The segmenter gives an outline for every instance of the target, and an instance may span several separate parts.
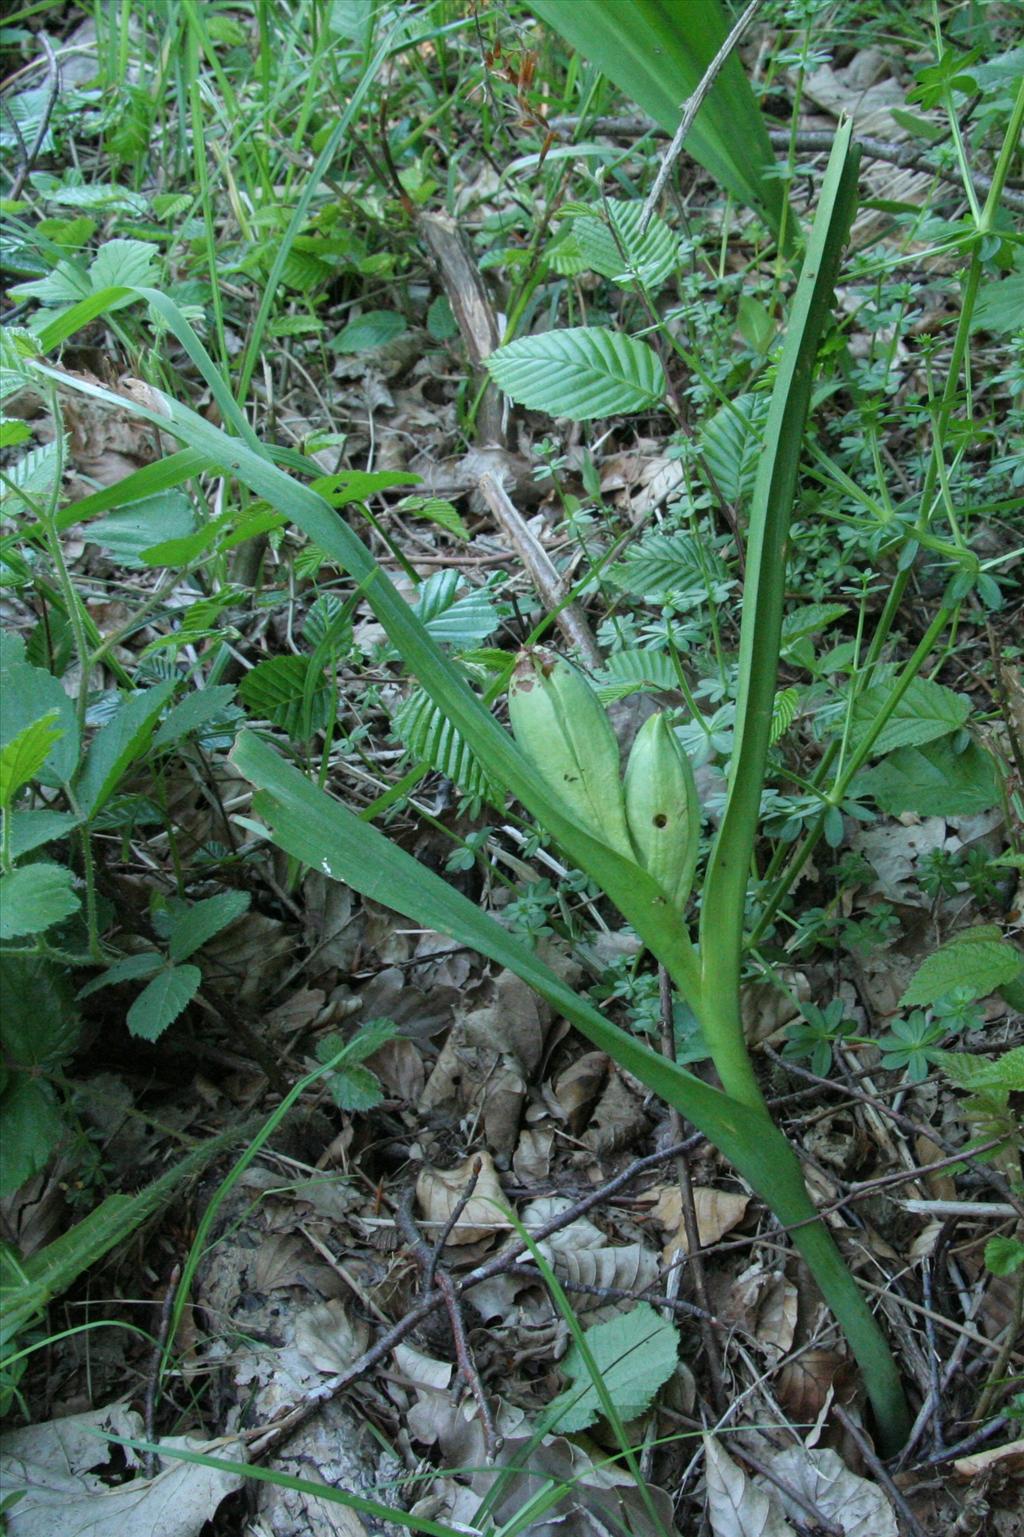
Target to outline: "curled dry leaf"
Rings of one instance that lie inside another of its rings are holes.
[[[828,1401],[830,1392],[835,1391],[841,1402],[848,1403],[852,1398],[849,1364],[833,1352],[821,1349],[809,1349],[781,1369],[774,1381],[776,1397],[791,1421],[799,1425],[813,1425]]]
[[[612,1074],[593,1111],[590,1122],[580,1141],[597,1156],[613,1154],[631,1145],[647,1128],[647,1118],[640,1098],[616,1070]]]
[[[738,1225],[745,1215],[749,1204],[749,1197],[743,1194],[700,1186],[694,1189],[693,1194],[699,1237],[703,1247],[713,1244]],[[663,1251],[664,1262],[669,1265],[677,1254],[687,1252],[686,1234],[682,1214],[682,1198],[678,1185],[663,1187],[654,1206],[652,1215],[671,1236]]]
[[[707,1512],[715,1537],[794,1537],[794,1529],[780,1512],[774,1500],[756,1484],[728,1454],[718,1438],[706,1434],[703,1438],[706,1456]]]
[[[463,1196],[478,1158],[481,1166],[473,1193],[447,1241],[447,1245],[464,1245],[478,1242],[510,1228],[511,1224],[505,1214],[509,1204],[503,1193],[491,1155],[484,1151],[470,1157],[454,1169],[446,1171],[426,1166],[418,1176],[416,1192],[418,1206],[427,1226],[427,1241],[443,1228]]]
[[[954,1471],[959,1478],[967,1480],[982,1474],[990,1474],[995,1469],[1015,1477],[1024,1476],[1024,1438],[957,1459],[953,1465]]]
[[[756,1262],[740,1275],[733,1284],[722,1312],[724,1317],[737,1322],[777,1359],[788,1351],[793,1342],[798,1314],[798,1295],[796,1286],[780,1271],[769,1271]]]
[[[834,1451],[827,1449],[808,1450],[802,1446],[790,1446],[771,1458],[771,1470],[782,1482],[797,1492],[826,1519],[840,1526],[845,1537],[900,1537],[892,1506],[879,1486],[851,1472]],[[794,1521],[806,1520],[806,1510],[787,1496],[785,1490],[775,1490],[773,1485],[773,1496]]]
[[[584,1054],[559,1076],[553,1086],[554,1098],[572,1133],[577,1136],[586,1126],[591,1110],[607,1081],[610,1060],[604,1053],[595,1051]]]
[[[295,1320],[295,1346],[302,1356],[319,1371],[333,1373],[343,1372],[365,1351],[369,1342],[369,1327],[361,1320],[351,1318],[344,1305],[339,1299],[333,1299],[301,1312]]]

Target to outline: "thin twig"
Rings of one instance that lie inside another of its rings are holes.
[[[832,1405],[832,1412],[856,1444],[866,1464],[901,1516],[911,1537],[928,1537],[910,1505],[875,1452],[868,1437],[839,1401],[835,1399]]]
[[[446,1244],[472,1196],[482,1170],[482,1159],[478,1156],[474,1159],[469,1178],[448,1219],[434,1243],[424,1275],[424,1290],[429,1292],[433,1289],[441,1256]]]
[[[171,1272],[162,1302],[157,1334],[151,1361],[145,1396],[144,1409],[145,1439],[151,1443],[155,1441],[155,1421],[158,1387],[161,1375],[161,1364],[170,1324],[173,1304],[181,1274],[181,1264],[176,1262]],[[157,1470],[155,1453],[147,1452],[144,1456],[144,1470],[146,1478],[153,1478]]]
[[[672,168],[680,153],[697,116],[737,43],[760,7],[762,0],[751,0],[708,66],[697,86],[683,105],[680,121],[669,147],[664,156],[642,212],[639,227],[639,235],[644,235]]]
[[[410,1247],[424,1278],[431,1273],[436,1277],[436,1286],[448,1314],[459,1373],[477,1404],[482,1422],[486,1460],[491,1464],[502,1444],[474,1357],[467,1337],[458,1294],[448,1271],[438,1268],[438,1253],[423,1241],[413,1215],[414,1187],[409,1187],[398,1208],[398,1224]],[[475,1185],[480,1171],[478,1166],[469,1185]],[[445,1231],[450,1232],[453,1222]]]
[[[601,665],[601,654],[581,606],[573,601],[566,601],[566,585],[544,548],[532,534],[502,485],[489,473],[479,479],[479,489],[503,532],[523,564],[543,603],[554,616],[556,622],[571,645],[578,649],[585,665],[593,671]]]
[[[913,147],[884,141],[869,135],[856,135],[855,140],[865,157],[894,165],[898,168],[919,171],[962,190],[963,183],[960,171],[938,166]],[[592,133],[614,137],[669,136],[654,120],[637,116],[604,116],[592,121],[588,125]],[[835,136],[830,130],[799,130],[792,137],[795,149],[802,152],[828,152]],[[1001,196],[1004,206],[1024,212],[1024,192],[1006,186]],[[788,128],[768,128],[768,137],[773,146],[788,149],[792,138]],[[976,191],[982,198],[992,186],[992,177],[976,169],[971,175]],[[555,130],[568,130],[578,125],[579,117],[568,115],[551,118],[548,125]]]
[[[39,32],[38,41],[46,59],[48,94],[36,137],[11,185],[8,196],[12,201],[18,199],[45,141],[53,109],[60,91],[60,67],[48,38],[44,32]],[[21,140],[20,129],[17,135]]]

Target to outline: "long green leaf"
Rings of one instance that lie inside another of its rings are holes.
[[[764,447],[752,501],[739,655],[739,683],[735,745],[730,767],[728,802],[707,869],[700,929],[705,1033],[721,1078],[730,1093],[750,1104],[762,1101],[743,1038],[739,996],[746,887],[760,814],[760,802],[770,742],[785,593],[786,549],[817,349],[830,313],[834,283],[855,207],[859,151],[850,151],[852,123],[839,128],[827,170],[789,322],[764,433]]]
[[[724,1153],[784,1224],[793,1225],[793,1240],[810,1264],[823,1295],[841,1322],[862,1369],[887,1446],[902,1445],[908,1424],[898,1375],[884,1339],[855,1282],[809,1198],[795,1153],[763,1108],[728,1097],[609,1022],[596,1008],[569,988],[523,944],[477,906],[308,780],[252,732],[241,735],[232,754],[239,771],[260,788],[253,806],[271,830],[275,842],[298,859],[425,926],[447,934],[516,973],[597,1046],[695,1124]]]
[[[719,0],[530,0],[536,14],[598,68],[671,135],[678,126],[682,108],[727,36],[728,28]],[[734,197],[761,213],[775,233],[781,226],[784,203],[783,183],[764,175],[775,161],[758,105],[735,52],[726,63],[690,131],[685,148]]]

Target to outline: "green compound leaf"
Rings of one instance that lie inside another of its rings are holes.
[[[48,863],[38,863],[20,868],[0,878],[0,939],[9,939],[43,932],[80,908],[80,900],[73,890],[71,872],[64,867]]]
[[[168,966],[154,978],[135,1001],[127,1016],[128,1029],[133,1036],[154,1042],[183,1011],[198,990],[202,977],[199,968],[191,965]]]
[[[585,1331],[586,1342],[606,1389],[624,1422],[636,1418],[647,1409],[657,1391],[676,1369],[679,1336],[676,1327],[643,1302],[629,1312]],[[562,1363],[562,1371],[577,1383],[553,1400],[546,1414],[554,1418],[549,1428],[563,1434],[582,1430],[593,1424],[602,1412],[600,1396],[587,1371],[582,1355],[574,1344]]]
[[[494,351],[485,362],[494,381],[518,404],[577,421],[653,408],[661,402],[667,385],[660,359],[647,344],[603,327],[575,327],[522,338]]]
[[[972,999],[984,997],[1016,979],[1024,969],[1024,955],[1004,939],[996,925],[986,925],[960,934],[925,960],[915,974],[900,1001],[901,1006],[930,1005],[955,988],[967,989]]]

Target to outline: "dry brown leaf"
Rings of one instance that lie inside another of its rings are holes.
[[[524,1131],[520,1136],[512,1161],[513,1173],[523,1182],[541,1181],[549,1175],[554,1139],[553,1128],[543,1126]]]
[[[719,1438],[706,1434],[703,1438],[706,1456],[707,1513],[715,1537],[794,1537],[794,1529],[781,1513],[775,1501],[759,1487],[727,1453]]]
[[[780,1270],[769,1270],[756,1261],[733,1282],[722,1312],[723,1316],[738,1323],[761,1344],[775,1360],[790,1350],[795,1333],[799,1301],[796,1287]]]
[[[483,1151],[470,1157],[454,1169],[446,1171],[430,1167],[423,1168],[417,1180],[416,1195],[418,1206],[426,1222],[435,1233],[445,1225],[465,1192],[477,1159],[482,1166],[472,1195],[447,1241],[448,1245],[465,1245],[489,1238],[496,1233],[508,1230],[512,1225],[504,1214],[510,1204],[503,1192],[490,1153]]]
[[[829,1398],[830,1392],[835,1389],[841,1401],[848,1402],[847,1389],[849,1370],[846,1362],[833,1352],[821,1349],[808,1349],[781,1369],[775,1379],[775,1391],[777,1399],[792,1422],[801,1425],[814,1424]]]
[[[948,1169],[931,1171],[923,1177],[928,1193],[931,1199],[953,1201],[957,1200],[957,1188],[955,1179]],[[924,1134],[918,1134],[915,1138],[915,1149],[919,1166],[926,1166],[943,1160],[943,1151],[937,1144]]]
[[[335,1299],[305,1310],[295,1318],[294,1346],[304,1358],[319,1371],[332,1374],[344,1371],[365,1351],[369,1342],[369,1327],[362,1319],[352,1319],[341,1300]]]
[[[702,1247],[706,1247],[717,1242],[743,1220],[749,1204],[749,1197],[738,1192],[722,1191],[710,1187],[698,1186],[693,1191],[698,1231]],[[663,1187],[652,1213],[664,1229],[672,1235],[663,1251],[664,1263],[669,1264],[677,1254],[687,1252],[686,1234],[682,1216],[682,1198],[678,1185]]]
[[[827,1519],[840,1525],[845,1537],[900,1537],[892,1506],[878,1485],[851,1472],[836,1452],[828,1449],[808,1450],[802,1446],[791,1446],[777,1453],[771,1460],[771,1470],[782,1482],[801,1494],[807,1502]],[[783,1491],[772,1487],[772,1494],[789,1517],[798,1522],[806,1520],[806,1510]]]
[[[596,1155],[609,1155],[620,1151],[635,1141],[647,1128],[647,1119],[641,1100],[617,1071],[613,1071],[605,1089],[594,1108],[588,1128],[579,1140]]]
[[[559,1076],[553,1087],[554,1096],[558,1106],[574,1135],[578,1135],[586,1125],[591,1110],[607,1081],[610,1060],[604,1053],[595,1051],[584,1054]]]

